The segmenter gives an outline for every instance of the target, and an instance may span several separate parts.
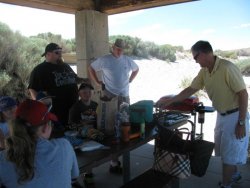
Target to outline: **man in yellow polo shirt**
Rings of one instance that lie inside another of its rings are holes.
[[[249,136],[249,116],[247,111],[248,103],[248,95],[244,81],[240,71],[233,63],[218,57],[213,54],[213,50],[209,42],[205,41],[198,41],[192,46],[191,50],[195,61],[200,64],[201,68],[198,74],[193,80],[190,86],[185,89],[177,95],[172,98],[159,100],[157,103],[158,106],[167,106],[172,103],[184,100],[199,90],[205,88],[210,99],[211,99],[213,106],[217,111],[217,118],[214,137],[215,141],[215,156],[221,156],[222,160],[222,179],[221,188],[231,188],[231,184],[241,179],[241,175],[237,170],[237,165],[242,165],[246,163],[247,157],[247,152]]]

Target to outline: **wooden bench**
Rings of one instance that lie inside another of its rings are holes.
[[[165,174],[160,172],[156,172],[152,169],[150,168],[142,174],[133,179],[122,186],[121,188],[161,188],[165,187],[178,188],[179,186],[179,179],[172,176],[169,176]]]

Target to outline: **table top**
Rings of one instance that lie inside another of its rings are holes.
[[[85,172],[85,171],[100,165],[111,160],[113,155],[119,156],[125,153],[135,149],[139,147],[156,138],[157,134],[157,129],[155,125],[149,124],[151,125],[146,125],[145,133],[145,137],[143,138],[137,138],[133,139],[128,142],[122,142],[124,141],[116,142],[116,138],[114,136],[110,136],[106,137],[102,142],[99,143],[109,147],[105,147],[105,149],[98,149],[93,151],[89,151],[83,152],[79,149],[75,150],[78,162],[79,168],[81,173]],[[187,123],[187,121],[183,121],[171,126],[168,126],[165,128],[170,129],[175,129]]]
[[[119,156],[123,154],[141,146],[154,139],[157,135],[157,134],[156,130],[154,126],[147,126],[146,129],[144,138],[137,138],[133,139],[128,142],[125,142],[121,141],[117,142],[115,137],[113,136],[114,135],[106,137],[102,142],[99,142],[105,146],[109,146],[102,149],[98,149],[93,151],[89,151],[83,152],[81,150],[77,149],[75,150],[77,158],[80,171],[81,172],[83,172],[87,170],[100,165],[106,162],[110,161],[113,155]]]

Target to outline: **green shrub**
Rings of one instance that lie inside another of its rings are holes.
[[[1,88],[5,87],[7,83],[11,80],[11,77],[5,72],[7,71],[0,71],[0,88]]]
[[[238,57],[237,52],[235,51],[228,51],[216,50],[215,53],[217,55],[223,57],[221,58],[232,59],[237,59]]]
[[[249,59],[239,60],[235,63],[238,68],[239,68],[243,75],[248,76],[250,76],[250,57]]]
[[[193,78],[191,77],[184,77],[184,79],[182,79],[180,84],[179,87],[179,88],[184,89],[190,86],[192,82]],[[201,90],[197,92],[193,95],[199,98],[203,97],[207,98],[207,95],[205,91],[203,90]]]
[[[175,54],[177,49],[183,51],[183,47],[181,46],[172,46],[168,44],[162,45],[156,45],[155,43],[146,41],[147,42],[142,41],[141,39],[137,37],[133,37],[122,35],[116,35],[114,36],[110,36],[109,39],[110,44],[112,44],[115,42],[116,38],[121,38],[125,41],[126,45],[126,49],[124,51],[125,54],[130,56],[134,56],[142,58],[152,58],[150,57],[157,58],[163,60],[167,62],[172,62],[176,61],[176,57]]]

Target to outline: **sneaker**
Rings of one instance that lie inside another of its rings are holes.
[[[83,179],[85,185],[87,185],[94,184],[94,177],[93,173],[85,173]]]
[[[231,182],[234,183],[238,183],[238,182],[242,177],[240,172],[236,172],[236,173],[232,175]]]
[[[110,173],[117,174],[122,174],[123,170],[123,167],[122,169],[120,161],[117,162],[119,163],[115,166],[110,165],[110,170],[109,168]]]
[[[231,184],[236,183],[238,183],[239,179],[240,181],[242,177],[240,172],[237,172],[233,174],[231,180]],[[222,182],[219,182],[219,186],[223,187]]]

